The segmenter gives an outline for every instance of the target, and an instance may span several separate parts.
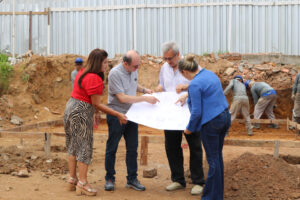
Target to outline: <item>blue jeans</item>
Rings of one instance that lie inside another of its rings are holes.
[[[224,168],[222,152],[224,142],[224,138],[231,124],[229,109],[225,109],[222,113],[207,123],[202,126],[201,131],[201,135],[202,143],[204,147],[206,154],[207,159],[209,166],[208,177],[207,177],[202,197],[201,200],[223,200],[224,196]]]
[[[126,125],[121,125],[117,117],[112,116],[107,114],[107,122],[109,130],[108,140],[106,144],[105,163],[106,174],[105,179],[115,181],[115,166],[116,154],[119,142],[123,135],[125,140],[126,146],[126,158],[127,172],[128,176],[127,177],[127,181],[134,181],[137,177],[137,159],[138,137],[138,126],[136,123],[129,121]]]

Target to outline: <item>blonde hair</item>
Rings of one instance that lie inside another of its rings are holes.
[[[193,72],[197,71],[198,67],[198,65],[196,61],[195,60],[195,56],[193,55],[187,55],[187,56],[179,61],[178,66],[179,71],[183,72],[181,71],[185,70],[188,71]]]

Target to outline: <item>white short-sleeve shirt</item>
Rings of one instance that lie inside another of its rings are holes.
[[[161,68],[160,75],[159,80],[160,78],[160,84],[163,88],[164,91],[169,92],[176,92],[176,86],[179,85],[184,84],[188,84],[191,82],[185,78],[179,71],[178,68],[175,73],[173,69],[166,61]]]

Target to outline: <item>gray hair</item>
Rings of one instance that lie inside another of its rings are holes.
[[[163,53],[165,53],[172,49],[172,50],[174,54],[178,54],[179,52],[179,48],[177,44],[175,43],[177,42],[172,41],[170,42],[166,42],[162,44],[162,49]]]

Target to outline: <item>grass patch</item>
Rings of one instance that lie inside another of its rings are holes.
[[[217,53],[218,55],[221,54],[228,54],[229,53],[228,49],[227,51],[223,51],[219,50]]]
[[[11,75],[13,71],[13,67],[8,63],[8,56],[4,55],[5,54],[0,54],[0,96],[8,90],[9,84],[9,78]]]
[[[211,53],[205,52],[201,55],[204,56],[209,56],[210,54]]]

